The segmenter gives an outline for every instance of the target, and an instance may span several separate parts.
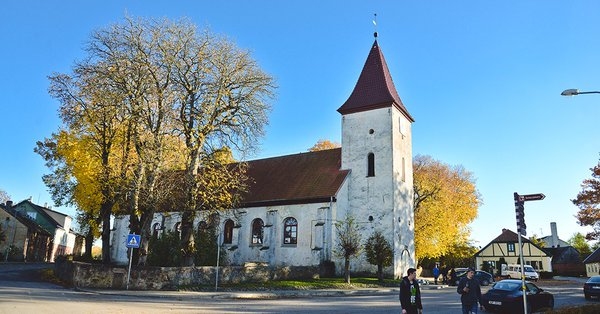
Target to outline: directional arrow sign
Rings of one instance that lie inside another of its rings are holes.
[[[541,193],[536,194],[520,195],[519,194],[520,201],[526,201],[543,200],[545,197],[545,195]]]

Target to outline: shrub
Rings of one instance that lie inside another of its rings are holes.
[[[159,266],[166,267],[181,266],[181,252],[182,248],[179,233],[175,231],[166,231],[161,234],[160,237],[153,235],[150,240],[148,247],[149,251],[146,263],[150,266]]]

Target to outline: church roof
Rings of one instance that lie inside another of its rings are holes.
[[[375,40],[355,87],[349,98],[338,110],[341,114],[345,114],[394,106],[400,110],[411,122],[415,122],[403,104],[396,90],[384,57],[378,45],[377,39]]]
[[[334,200],[337,193],[350,170],[340,170],[341,164],[341,148],[333,149],[248,161],[247,175],[250,179],[248,192],[243,198],[241,207],[253,207],[262,206],[328,202]]]

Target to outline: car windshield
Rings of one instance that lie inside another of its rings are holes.
[[[524,268],[526,272],[535,272],[534,268],[532,266],[526,265],[525,264]]]
[[[600,276],[593,276],[589,278],[587,282],[590,283],[600,283]]]
[[[499,281],[501,282],[497,282],[492,288],[497,290],[501,290],[510,291],[515,290],[520,288],[520,283],[512,282],[505,282]]]

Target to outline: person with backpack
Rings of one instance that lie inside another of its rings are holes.
[[[403,277],[403,278],[400,284],[400,290],[399,297],[401,305],[402,310],[401,311],[402,314],[422,314],[422,308],[420,288],[416,279],[416,269],[410,267],[407,271],[407,276]]]

